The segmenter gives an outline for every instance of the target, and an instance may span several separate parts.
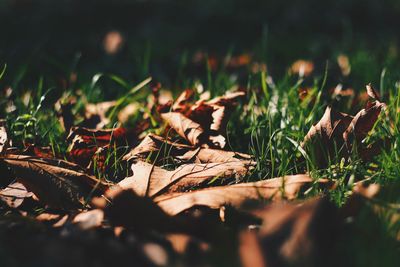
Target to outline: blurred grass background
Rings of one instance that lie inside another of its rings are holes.
[[[64,76],[73,70],[79,73],[80,77],[91,76],[95,72],[111,72],[130,80],[139,80],[150,74],[165,85],[175,85],[185,55],[201,50],[214,55],[249,53],[256,59],[267,63],[269,73],[277,79],[285,74],[286,68],[297,58],[312,59],[322,73],[327,60],[334,59],[340,52],[349,55],[353,67],[352,86],[363,86],[367,81],[378,82],[383,68],[388,67],[393,73],[398,60],[399,34],[397,21],[400,14],[400,2],[393,0],[380,1],[368,0],[293,0],[289,1],[231,0],[188,0],[184,1],[156,0],[90,0],[86,1],[72,0],[1,0],[0,5],[0,62],[9,64],[5,81],[12,84],[21,72],[27,72],[22,81],[26,86],[36,83],[40,75]],[[125,43],[117,54],[106,54],[102,42],[109,31],[117,31],[122,34]]]

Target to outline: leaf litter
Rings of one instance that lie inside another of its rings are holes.
[[[248,181],[259,163],[252,155],[226,150],[226,127],[231,113],[246,96],[244,91],[231,92],[210,100],[206,94],[195,101],[196,95],[193,90],[187,89],[174,101],[159,101],[159,85],[153,88],[153,101],[148,110],[157,110],[159,117],[152,118],[161,126],[157,133],[142,134],[149,128],[148,118],[134,128],[126,128],[119,125],[112,129],[103,129],[110,122],[106,112],[115,105],[114,101],[87,105],[85,118],[96,117],[100,122],[93,128],[71,125],[74,120],[64,115],[64,128],[70,131],[67,141],[69,145],[67,161],[34,144],[24,151],[8,149],[11,144],[4,121],[0,125],[0,163],[7,171],[1,183],[10,183],[0,191],[0,202],[9,215],[20,209],[20,216],[28,219],[17,222],[25,228],[32,220],[38,229],[56,229],[69,238],[85,238],[88,232],[105,233],[99,240],[107,244],[115,239],[130,248],[136,263],[146,266],[172,265],[171,258],[181,255],[189,256],[188,262],[201,261],[212,253],[222,257],[233,254],[221,248],[236,249],[242,266],[321,266],[330,255],[331,247],[342,231],[341,226],[379,192],[380,188],[375,184],[365,185],[359,182],[355,183],[351,193],[353,197],[342,207],[334,206],[326,195],[329,190],[335,190],[337,182],[327,179],[314,179],[309,172],[256,181]],[[310,128],[302,144],[308,151],[312,150],[323,167],[338,150],[341,157],[349,157],[355,148],[364,146],[363,140],[373,128],[381,112],[386,106],[372,86],[367,85],[367,94],[372,100],[354,116],[339,112],[328,105],[321,120]],[[115,161],[124,161],[131,168],[115,181],[108,180],[106,174],[115,165]],[[301,76],[307,76],[314,70],[310,62],[300,61],[293,65],[291,71]],[[21,210],[25,199],[35,199],[34,208]],[[318,197],[303,201],[311,191],[315,191]],[[121,248],[127,254],[120,259],[123,263],[128,252]],[[173,163],[165,164],[167,159],[171,159]],[[92,171],[97,166],[98,174]],[[54,240],[54,236],[49,235],[49,239]]]

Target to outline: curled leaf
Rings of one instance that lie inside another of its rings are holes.
[[[6,127],[6,123],[5,120],[0,120],[0,155],[4,153],[4,152],[7,148],[9,144],[9,140]]]
[[[158,110],[162,112],[161,117],[181,136],[187,140],[193,145],[198,145],[200,141],[202,144],[207,143],[215,147],[223,148],[225,145],[225,136],[224,138],[227,123],[233,107],[237,105],[237,100],[245,95],[245,93],[240,91],[226,94],[208,101],[201,99],[194,104],[189,102],[193,96],[193,91],[189,90],[185,90],[174,103],[170,109],[164,108]],[[189,131],[188,124],[192,125],[195,122],[195,126],[191,126],[190,129],[196,128],[201,130],[195,137],[188,140],[189,135],[184,132]],[[178,122],[178,120],[186,121],[184,129]],[[203,138],[199,141],[197,138],[201,134]],[[183,114],[179,116],[174,113]],[[192,121],[193,123],[188,123]]]
[[[305,174],[300,174],[249,183],[242,183],[231,185],[207,188],[191,192],[183,193],[166,194],[155,198],[155,202],[168,214],[175,215],[180,213],[195,206],[206,206],[213,209],[218,209],[224,205],[228,205],[236,207],[240,207],[246,202],[252,200],[265,200],[294,199],[305,185],[309,185],[313,182],[312,178]],[[319,183],[327,183],[327,180],[320,180]]]
[[[82,207],[88,197],[92,194],[102,194],[109,186],[96,178],[87,174],[77,165],[60,160],[40,159],[42,158],[18,155],[9,155],[2,159],[9,167],[15,175],[18,181],[24,185],[28,190],[32,192],[38,197],[40,201],[54,208],[64,208],[66,209]]]
[[[1,200],[6,203],[9,207],[13,208],[17,208],[23,203],[26,198],[29,198],[33,196],[33,193],[28,191],[24,185],[20,183],[13,183],[8,186],[0,191],[0,200]]]
[[[106,115],[107,112],[116,105],[116,101],[105,101],[107,102],[93,103],[89,103],[85,105],[85,116],[86,120],[85,125],[88,126],[88,122],[97,129],[100,129],[104,127],[109,123],[110,123],[110,120]]]
[[[202,147],[195,148],[191,146],[177,143],[153,134],[149,134],[143,139],[141,143],[124,156],[124,160],[142,159],[143,160],[147,158],[150,154],[154,155],[159,159],[164,157],[164,155],[175,158],[182,161],[193,161],[197,163],[224,162],[246,160],[250,160],[251,156],[246,154],[229,151],[227,151]]]
[[[234,181],[239,179],[246,175],[253,166],[253,162],[249,161],[238,162],[238,161],[219,163],[197,164],[185,164],[178,167],[177,169],[170,171],[164,169],[144,162],[139,161],[131,166],[133,175],[124,179],[118,183],[118,186],[124,189],[132,189],[140,196],[145,196],[154,197],[158,195],[170,192],[181,192],[201,187],[207,186],[211,181],[215,180],[221,183],[226,183],[230,181]]]
[[[167,113],[161,114],[161,116],[179,135],[185,139],[191,144],[195,146],[199,145],[200,143],[200,138],[204,131],[199,124],[189,119],[180,113],[174,112],[171,112]]]
[[[314,155],[318,160],[320,166],[326,165],[329,160],[337,155],[341,157],[346,157],[351,154],[354,143],[361,147],[359,151],[364,154],[368,154],[367,150],[362,148],[362,140],[367,136],[375,124],[381,111],[386,105],[379,101],[379,94],[368,84],[367,89],[368,95],[373,98],[376,99],[375,102],[368,102],[366,108],[358,112],[354,117],[344,113],[337,112],[332,107],[327,107],[323,116],[317,124],[313,125],[305,137],[302,146],[306,145],[313,151]]]

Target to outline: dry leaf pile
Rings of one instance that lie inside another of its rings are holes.
[[[159,135],[149,133],[141,140],[141,134],[148,126],[147,122],[134,128],[92,129],[80,126],[64,125],[70,130],[67,140],[69,144],[67,160],[58,158],[44,148],[32,147],[24,151],[8,148],[11,144],[4,121],[0,122],[0,166],[3,171],[0,183],[6,186],[0,191],[0,200],[9,216],[19,215],[17,224],[21,228],[31,227],[39,232],[52,229],[47,237],[49,244],[39,240],[36,233],[28,236],[27,241],[44,248],[42,253],[36,246],[28,259],[37,260],[35,253],[51,254],[52,250],[69,249],[72,243],[83,242],[79,247],[90,257],[100,257],[103,265],[129,263],[133,262],[139,266],[166,266],[183,264],[205,266],[207,257],[224,257],[227,261],[221,265],[231,266],[237,259],[228,255],[238,254],[242,266],[291,266],[297,264],[305,266],[320,266],[322,258],[329,256],[330,245],[343,220],[340,211],[324,197],[288,205],[287,200],[295,200],[308,189],[323,190],[334,188],[333,182],[325,179],[314,180],[307,174],[292,175],[254,182],[246,181],[257,163],[251,155],[226,150],[226,125],[233,110],[245,96],[244,92],[234,92],[212,99],[204,93],[196,102],[193,90],[185,90],[174,102],[154,103],[163,130]],[[312,127],[304,139],[304,146],[311,146],[318,156],[324,154],[331,155],[337,146],[348,156],[356,146],[361,147],[364,139],[373,126],[385,105],[372,87],[368,86],[367,93],[374,101],[354,116],[338,112],[329,107],[320,121]],[[99,116],[101,123],[97,127],[109,124],[105,112],[116,103],[110,102],[103,105],[90,105],[87,109],[87,117]],[[105,178],[118,160],[130,166],[123,177],[110,181]],[[311,67],[301,61],[294,71],[308,73]],[[79,266],[84,266],[72,256],[67,262]],[[55,257],[50,260],[53,264],[60,264],[60,258]],[[114,262],[107,254],[120,256]],[[353,194],[367,192],[358,187]],[[65,237],[62,241],[58,241],[56,232]],[[71,118],[63,118],[64,122],[71,122]],[[101,175],[95,175],[95,166]],[[273,206],[269,202],[279,202]]]

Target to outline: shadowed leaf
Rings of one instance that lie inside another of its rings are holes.
[[[309,185],[313,182],[312,178],[305,174],[298,174],[300,175],[295,175],[276,178],[250,183],[242,183],[218,187],[213,187],[185,193],[177,193],[159,196],[154,201],[168,214],[175,215],[180,213],[195,206],[206,206],[213,209],[218,209],[222,206],[227,205],[239,207],[246,202],[252,200],[267,200],[292,199],[296,198],[302,187]],[[320,180],[319,183],[326,184],[327,180]]]
[[[86,199],[93,193],[98,194],[103,193],[109,186],[96,178],[87,174],[77,165],[60,160],[55,160],[43,159],[35,157],[16,155],[9,155],[2,159],[9,167],[15,175],[18,181],[24,185],[28,190],[32,192],[38,197],[40,201],[54,208],[66,208],[66,209],[82,207]]]

